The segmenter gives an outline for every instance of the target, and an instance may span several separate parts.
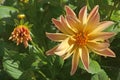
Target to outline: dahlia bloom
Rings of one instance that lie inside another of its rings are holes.
[[[87,14],[87,6],[85,6],[79,11],[78,18],[72,9],[70,7],[66,6],[65,7],[66,14],[63,18],[62,14],[60,17],[60,20],[57,20],[53,18],[52,21],[55,25],[57,29],[61,31],[61,33],[50,33],[46,32],[47,37],[52,40],[58,42],[60,42],[60,44],[59,44],[50,50],[47,51],[46,54],[49,55],[55,54],[61,56],[64,60],[71,56],[72,54],[72,60],[71,75],[73,75],[76,71],[79,61],[81,60],[86,70],[90,69],[89,68],[89,53],[92,51],[97,54],[103,56],[115,57],[115,55],[113,51],[109,48],[107,48],[111,45],[105,40],[107,40],[116,34],[112,32],[106,32],[102,31],[104,30],[114,23],[111,21],[104,21],[100,22],[100,18],[98,10],[99,6],[98,5],[94,7],[90,13],[91,14]]]
[[[10,38],[9,36],[9,40],[11,40],[17,43],[17,45],[20,45],[18,44],[23,43],[26,49],[28,46],[28,41],[29,41],[33,40],[31,38],[29,29],[24,25],[21,25],[17,26],[15,29],[14,27],[13,33],[12,31]]]

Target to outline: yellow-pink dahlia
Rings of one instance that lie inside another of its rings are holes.
[[[115,56],[114,52],[111,49],[107,48],[111,45],[105,40],[107,40],[113,36],[116,35],[112,32],[106,32],[102,31],[104,30],[114,23],[111,21],[104,21],[100,22],[100,18],[98,10],[99,6],[97,4],[92,10],[88,16],[87,11],[87,6],[85,6],[79,11],[78,18],[72,9],[70,7],[66,6],[65,7],[66,14],[63,18],[62,14],[60,17],[60,20],[57,20],[53,18],[52,21],[55,25],[61,32],[62,33],[48,33],[46,32],[47,37],[52,40],[58,42],[62,42],[50,50],[49,49],[46,53],[49,55],[55,54],[60,56],[64,59],[66,59],[72,55],[72,60],[71,75],[73,75],[76,71],[79,61],[80,60],[81,60],[86,70],[90,69],[89,68],[89,53],[92,51],[97,54],[103,56],[115,57]]]
[[[11,40],[17,43],[17,45],[20,45],[18,44],[23,43],[26,49],[27,46],[28,48],[28,41],[29,41],[33,40],[31,38],[29,29],[24,25],[21,25],[17,26],[15,29],[14,27],[13,33],[12,31],[10,38],[9,36],[9,40]]]

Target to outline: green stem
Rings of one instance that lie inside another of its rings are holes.
[[[47,80],[49,80],[46,76],[42,71],[37,71]]]

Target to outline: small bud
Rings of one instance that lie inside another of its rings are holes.
[[[19,0],[24,3],[28,3],[30,1],[28,0]]]
[[[25,14],[19,14],[17,17],[20,19],[24,19],[26,17]]]

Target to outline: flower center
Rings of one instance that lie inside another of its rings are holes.
[[[83,33],[78,33],[80,34],[76,34],[74,37],[75,41],[76,44],[82,46],[86,45],[86,44],[88,40],[88,39],[87,35]]]

